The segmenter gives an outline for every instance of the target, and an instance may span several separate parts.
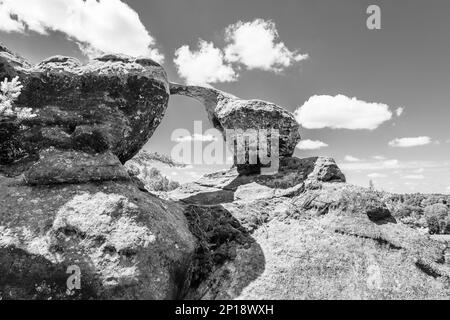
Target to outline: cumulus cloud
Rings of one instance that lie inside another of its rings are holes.
[[[351,162],[343,163],[340,165],[341,169],[345,170],[358,171],[368,170],[372,171],[381,170],[393,169],[397,169],[401,168],[401,165],[398,159],[389,159],[388,160],[369,162]]]
[[[275,24],[271,21],[261,19],[257,19],[251,22],[244,22],[240,21],[227,27],[225,32],[227,45],[224,50],[227,61],[240,63],[249,69],[259,69],[269,71],[280,71],[284,68],[288,67],[297,62],[299,62],[308,58],[308,54],[300,54],[297,50],[293,51],[289,50],[285,44],[279,40],[279,36]]]
[[[303,150],[314,150],[319,149],[324,147],[328,147],[328,144],[318,140],[311,140],[307,139],[299,142],[299,143],[297,146],[298,149]]]
[[[392,119],[392,114],[388,105],[380,103],[371,103],[341,95],[332,96],[326,95],[314,95],[299,108],[295,112],[295,116],[298,122],[304,127],[310,129],[319,129],[328,127],[334,129],[363,129],[374,130],[384,122]]]
[[[185,45],[176,50],[174,62],[178,70],[178,74],[190,84],[205,84],[236,81],[239,74],[239,70],[245,68],[250,70],[257,69],[268,71],[278,72],[308,58],[308,54],[299,54],[298,50],[290,51],[284,43],[279,40],[279,36],[275,25],[272,21],[268,21],[261,19],[257,19],[251,22],[244,22],[240,21],[235,24],[228,26],[225,30],[225,46],[221,49],[212,43],[199,39],[199,48],[196,50],[191,50],[189,46]]]
[[[386,157],[385,156],[377,155],[372,157],[374,158],[373,159],[381,161],[384,160],[386,160]]]
[[[224,55],[222,51],[214,46],[212,43],[201,40],[199,43],[199,50],[192,52],[188,45],[183,46],[176,50],[174,62],[177,67],[179,75],[184,78],[185,78],[187,83],[193,85],[203,85],[218,82],[228,82],[236,80],[237,75],[231,66],[224,61]]]
[[[430,137],[426,136],[422,136],[418,137],[415,137],[397,138],[389,142],[389,146],[394,147],[400,147],[405,148],[410,147],[421,146],[429,144],[432,142]]]
[[[178,142],[197,141],[208,142],[217,141],[217,137],[214,136],[209,134],[204,135],[202,134],[194,133],[196,134],[190,135],[182,136],[175,138],[175,141]]]
[[[402,107],[400,107],[396,109],[395,112],[397,116],[398,117],[399,117],[403,114],[404,110],[404,108]]]
[[[1,2],[0,3],[0,31],[9,32],[24,32],[24,28],[23,24],[11,18],[11,16],[10,12],[6,7],[6,5]]]
[[[344,159],[345,161],[352,162],[357,162],[362,161],[358,158],[350,155],[346,155]]]
[[[423,175],[417,174],[413,174],[411,175],[407,175],[403,177],[405,179],[420,180],[424,179],[426,177]]]
[[[447,170],[450,166],[450,161],[400,161],[396,159],[387,159],[380,161],[371,161],[349,162],[344,162],[339,165],[342,170],[353,171],[369,171],[374,172],[387,171],[391,171],[394,173],[399,173],[403,170],[407,170],[408,173],[414,174],[418,174],[423,173],[428,169],[439,170]]]
[[[64,33],[71,39],[76,41],[83,53],[89,56],[94,54],[105,53],[120,53],[135,56],[147,56],[159,62],[163,62],[163,56],[155,47],[155,40],[146,29],[140,20],[138,14],[125,3],[119,0],[35,0],[31,1],[25,0],[1,0],[0,5],[0,31],[11,32],[22,32],[33,31],[45,35],[50,31],[59,31]]]
[[[386,178],[387,176],[386,174],[376,173],[371,173],[367,175],[368,177],[372,179],[381,178]]]

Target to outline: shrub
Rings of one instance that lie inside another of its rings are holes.
[[[380,220],[385,219],[391,217],[390,212],[385,203],[381,201],[381,197],[377,192],[368,190],[370,191],[352,192],[344,191],[340,200],[339,201],[338,208],[344,211],[349,212],[355,214],[366,214],[371,219],[376,220]]]
[[[22,108],[14,107],[14,103],[20,95],[23,87],[17,76],[10,81],[6,77],[0,84],[0,117],[7,118],[16,118],[22,120],[32,118],[36,116],[35,114],[32,114],[32,108]]]
[[[142,179],[148,189],[154,191],[165,191],[165,192],[173,190],[179,187],[181,185],[175,181],[171,181],[167,178],[161,174],[161,173],[158,169],[153,167],[151,168],[146,167],[142,172]]]
[[[434,234],[446,234],[450,233],[450,226],[449,211],[446,205],[441,203],[437,203],[426,207],[424,211],[429,231],[429,233]]]

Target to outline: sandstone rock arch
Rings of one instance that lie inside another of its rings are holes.
[[[292,114],[285,109],[273,103],[257,99],[246,100],[216,89],[211,87],[192,86],[170,83],[170,94],[187,96],[195,99],[201,103],[205,108],[209,119],[215,128],[219,130],[223,133],[227,129],[241,129],[245,130],[252,129],[275,129],[279,130],[280,141],[279,142],[279,155],[283,157],[290,157],[294,152],[296,146],[301,138],[300,133],[299,125]]]

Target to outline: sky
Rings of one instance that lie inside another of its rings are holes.
[[[273,102],[294,113],[301,126],[302,141],[294,152],[297,157],[332,156],[344,172],[349,183],[368,186],[371,179],[377,189],[401,193],[450,193],[450,134],[448,128],[450,109],[448,96],[450,87],[450,2],[446,0],[398,0],[394,1],[352,0],[143,0],[0,0],[0,41],[34,63],[56,54],[74,56],[84,61],[102,52],[112,52],[148,56],[162,63],[173,82],[213,86],[245,99],[256,98]],[[203,140],[204,145],[211,143],[204,131],[211,128],[203,108],[198,102],[185,97],[172,96],[163,121],[145,146],[146,150],[169,154],[179,142],[171,136],[176,129],[184,128],[193,134],[191,140]],[[172,169],[166,173],[174,179],[183,182],[198,178],[204,173],[226,168],[228,165],[193,165],[183,169]],[[373,13],[366,13],[370,4],[380,7],[380,29],[368,29],[366,21]],[[194,123],[201,120],[202,132],[194,136]]]

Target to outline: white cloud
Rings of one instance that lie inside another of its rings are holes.
[[[411,174],[413,175],[407,175],[403,177],[405,179],[420,180],[424,179],[425,177],[424,175],[416,174],[417,175]]]
[[[175,140],[177,142],[197,141],[209,142],[213,141],[217,141],[217,138],[212,135],[206,134],[208,135],[205,135],[196,133],[192,135],[190,135],[177,137]]]
[[[299,142],[299,143],[297,146],[298,149],[303,150],[314,150],[319,149],[324,147],[328,147],[328,144],[318,140],[311,140],[307,139]]]
[[[391,159],[387,160],[372,162],[352,162],[344,163],[340,164],[341,169],[355,171],[368,170],[372,171],[379,170],[396,169],[401,168],[401,166],[400,162],[396,159]]]
[[[429,144],[432,142],[430,137],[424,136],[420,136],[422,137],[413,137],[401,138],[397,138],[389,142],[389,146],[394,147],[400,147],[404,148],[409,147],[421,146]]]
[[[135,56],[147,56],[159,62],[163,62],[163,56],[155,47],[155,41],[140,20],[138,14],[125,3],[119,0],[104,0],[100,1],[92,0],[32,0],[1,0],[0,5],[0,31],[25,33],[27,29],[44,35],[51,31],[59,31],[64,33],[71,39],[77,42],[81,50],[87,55],[97,54],[102,52],[109,53],[120,53]]]
[[[400,166],[400,164],[398,160],[396,159],[393,159],[389,160],[385,160],[381,162],[381,167],[384,168],[391,169],[395,168],[399,168]]]
[[[396,109],[395,112],[397,116],[398,117],[399,117],[403,114],[404,110],[404,108],[402,107],[400,107]]]
[[[381,178],[385,178],[388,176],[385,174],[375,173],[371,173],[367,175],[368,177],[372,179]]]
[[[307,54],[301,54],[296,51],[289,50],[283,42],[279,41],[275,23],[261,19],[257,19],[251,22],[244,22],[240,21],[235,24],[228,26],[225,30],[225,48],[216,47],[212,42],[207,42],[203,40],[199,39],[199,49],[191,51],[190,47],[186,45],[182,46],[176,50],[174,62],[177,67],[178,74],[185,79],[188,84],[201,85],[220,82],[227,82],[236,81],[239,75],[238,71],[243,66],[248,69],[257,69],[278,72],[299,62],[307,58]]]
[[[269,71],[280,71],[284,68],[288,67],[297,62],[307,59],[308,55],[289,50],[283,42],[279,41],[279,36],[275,24],[271,21],[260,19],[256,19],[251,22],[244,22],[240,21],[235,24],[228,26],[225,31],[228,44],[224,49],[226,58],[229,61],[243,64],[247,69],[259,69]]]
[[[372,157],[374,158],[373,159],[381,161],[384,160],[386,160],[386,157],[385,156],[377,155]]]
[[[0,1],[0,31],[9,32],[24,32],[24,28],[23,24],[15,20],[10,17],[10,12],[6,4],[2,4]]]
[[[362,161],[359,158],[351,156],[352,155],[346,155],[344,159],[345,161],[352,162],[357,162]]]
[[[304,127],[310,129],[319,129],[327,127],[334,129],[367,129],[371,130],[375,129],[384,122],[391,119],[392,115],[388,105],[380,103],[370,103],[360,100],[342,95],[331,96],[327,95],[316,95],[311,97],[300,108],[295,111],[295,115],[298,122]]]
[[[351,163],[349,162],[339,164],[342,170],[355,171],[370,171],[377,172],[383,170],[392,170],[393,173],[402,173],[398,170],[408,170],[408,172],[417,173],[422,173],[426,170],[431,169],[434,171],[439,170],[443,170],[449,173],[450,167],[450,161],[400,161],[396,159],[387,159],[389,160],[377,161],[364,161]]]
[[[184,78],[185,78],[187,83],[193,85],[203,85],[218,82],[228,82],[237,80],[237,75],[231,66],[225,62],[223,52],[211,43],[200,40],[199,45],[199,50],[194,52],[190,50],[189,46],[183,46],[176,50],[174,62],[177,67],[179,75]]]

